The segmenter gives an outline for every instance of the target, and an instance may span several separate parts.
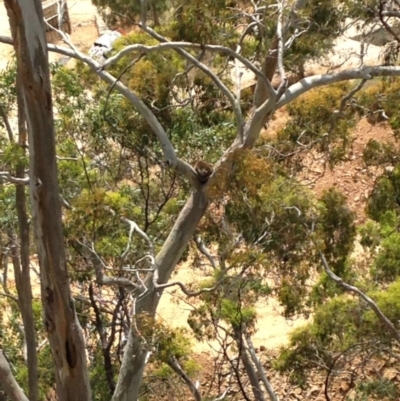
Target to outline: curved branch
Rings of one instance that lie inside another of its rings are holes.
[[[246,141],[245,146],[252,146],[263,124],[266,115],[274,110],[282,107],[294,100],[301,95],[314,88],[324,86],[343,81],[357,79],[369,80],[375,77],[382,76],[400,76],[400,67],[386,66],[365,66],[361,68],[345,70],[337,73],[311,76],[303,79],[288,88],[276,104],[273,96],[258,107],[250,120],[246,129]],[[143,116],[159,139],[166,161],[168,165],[174,167],[177,172],[187,177],[193,186],[198,189],[200,188],[195,171],[190,165],[177,157],[174,149],[165,131],[149,108],[128,88],[120,82],[115,84],[115,88],[134,105]],[[55,45],[48,44],[48,50],[67,56],[79,59],[84,62],[101,78],[111,85],[115,83],[115,78],[110,74],[102,70],[102,66],[88,56],[78,51]],[[0,43],[13,44],[12,38],[0,36]],[[205,66],[185,51],[181,51],[198,63],[205,67]],[[155,34],[159,40],[163,40],[158,34]]]
[[[0,171],[0,183],[5,182],[6,182],[19,185],[25,185],[29,184],[29,177],[21,178],[12,176],[9,172],[5,171]]]
[[[175,372],[178,376],[182,378],[182,379],[189,388],[193,395],[196,401],[200,401],[203,399],[202,398],[199,391],[197,387],[190,378],[184,370],[180,365],[176,357],[172,356],[167,359],[167,363]]]
[[[191,291],[187,290],[183,283],[177,281],[165,284],[160,284],[154,283],[154,288],[157,290],[163,290],[170,287],[175,286],[179,286],[182,292],[189,297],[196,297],[204,293],[214,292],[213,291],[226,279],[223,279],[218,282],[212,287],[208,288],[206,288],[196,291]],[[156,274],[153,276],[156,277]]]
[[[243,122],[243,117],[240,105],[239,100],[235,98],[231,91],[228,88],[219,78],[214,72],[189,53],[181,48],[182,46],[177,47],[176,44],[174,50],[179,54],[185,58],[191,63],[208,75],[212,79],[216,85],[227,98],[230,102],[237,119],[238,127],[238,137],[241,137],[242,132],[244,123]],[[169,43],[167,39],[147,26],[145,27],[142,26],[142,29],[147,33],[156,39],[164,44]],[[198,45],[202,49],[206,47],[212,45],[206,45],[202,46]],[[194,44],[187,43],[192,46]]]
[[[117,82],[116,78],[102,69],[102,65],[97,62],[87,55],[79,51],[75,48],[71,49],[56,45],[48,44],[47,49],[51,51],[80,60],[86,64],[103,80],[109,84],[114,86],[117,91],[130,101],[147,122],[157,137],[163,152],[166,163],[169,167],[173,167],[177,172],[188,178],[193,187],[200,189],[195,170],[186,162],[177,157],[175,150],[164,129],[158,120],[152,112],[140,98],[125,85],[121,82]],[[13,45],[13,40],[8,37],[0,36],[0,43]]]
[[[207,50],[213,52],[224,53],[238,60],[246,67],[267,84],[269,83],[265,75],[250,61],[232,49],[221,45],[204,45],[188,42],[163,42],[153,46],[148,46],[141,44],[135,44],[127,46],[119,52],[113,56],[108,58],[106,62],[103,64],[103,68],[105,69],[114,64],[124,56],[132,52],[139,52],[143,54],[170,49],[174,49],[175,50],[184,48],[200,50]]]
[[[400,76],[400,66],[365,66],[360,68],[345,70],[337,73],[329,74],[320,74],[304,78],[297,83],[291,86],[286,90],[281,98],[277,103],[277,108],[280,108],[284,106],[297,98],[301,95],[312,89],[322,86],[324,86],[343,81],[359,79],[364,80],[369,80],[379,76]]]
[[[107,267],[95,250],[93,244],[91,247],[79,241],[76,242],[83,246],[88,255],[88,258],[93,266],[95,270],[96,278],[97,283],[102,285],[111,286],[117,286],[122,288],[126,288],[128,291],[132,291],[137,290],[139,286],[130,280],[126,278],[122,277],[113,277],[107,276],[103,273],[103,269]]]
[[[359,297],[364,300],[367,304],[372,310],[381,322],[392,334],[395,340],[400,344],[400,332],[382,311],[376,303],[367,295],[356,287],[351,285],[347,283],[341,278],[334,273],[330,268],[323,253],[320,251],[320,257],[325,271],[329,277],[345,290],[357,295]]]

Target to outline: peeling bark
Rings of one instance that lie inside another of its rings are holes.
[[[86,353],[81,328],[78,321],[71,296],[66,265],[61,216],[61,207],[58,190],[53,112],[47,50],[43,19],[43,13],[40,0],[6,0],[5,4],[8,12],[17,60],[18,75],[21,79],[21,86],[25,102],[25,113],[29,136],[30,172],[30,192],[35,238],[39,260],[41,281],[41,293],[44,312],[44,320],[55,365],[55,371],[58,399],[62,401],[91,401],[91,394],[86,363]]]

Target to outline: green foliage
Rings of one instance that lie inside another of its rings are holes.
[[[96,397],[96,401],[108,401],[112,395],[110,391],[106,375],[105,366],[101,347],[100,343],[96,345],[98,346],[91,350],[91,362],[89,366],[89,377],[92,390]],[[117,376],[113,378],[116,380]]]
[[[187,330],[183,328],[172,329],[167,323],[150,321],[152,335],[150,340],[155,351],[151,359],[148,377],[144,381],[142,385],[143,389],[150,388],[154,388],[154,386],[160,386],[160,393],[166,394],[171,385],[174,389],[174,394],[177,394],[178,387],[181,392],[181,377],[175,373],[175,366],[178,364],[191,379],[197,376],[201,368],[197,362],[191,358],[191,349],[192,345],[189,339]]]
[[[7,228],[13,227],[16,223],[15,204],[15,188],[9,187],[0,186],[0,225],[1,229],[7,232]]]
[[[22,148],[18,144],[14,143],[9,143],[8,145],[3,147],[2,150],[1,161],[4,169],[8,171],[15,171],[16,167],[21,165],[25,167],[28,166],[28,160]]]
[[[318,204],[318,221],[314,238],[316,243],[315,246],[324,254],[329,266],[333,272],[346,281],[354,281],[357,276],[357,272],[352,268],[353,264],[350,256],[353,249],[356,236],[355,214],[348,208],[346,197],[334,188],[331,188],[323,193]],[[328,299],[342,293],[343,289],[337,285],[323,272],[319,277],[315,285],[313,285],[308,302],[309,305],[320,305]],[[322,264],[318,259],[317,263]]]
[[[28,386],[28,369],[23,354],[23,332],[20,327],[22,323],[20,313],[18,306],[14,300],[9,298],[3,297],[0,301],[0,318],[3,323],[0,330],[0,342],[5,354],[11,365],[12,372],[19,385],[27,392]],[[47,399],[47,394],[54,382],[54,367],[49,345],[47,344],[39,348],[38,353],[38,365],[39,400],[43,401]],[[39,299],[33,298],[33,308],[34,312],[37,344],[41,343],[45,339],[45,334],[42,322],[42,305]],[[12,291],[9,295],[16,296]]]
[[[193,81],[193,88],[195,93],[194,104],[196,112],[203,124],[207,126],[212,126],[219,123],[224,119],[228,121],[232,124],[233,118],[232,113],[224,111],[225,110],[230,109],[230,104],[222,95],[219,89],[215,85],[212,79],[207,75],[201,72],[197,73]],[[223,80],[228,87],[229,85],[229,80]]]
[[[301,281],[295,280],[290,279],[290,277],[284,277],[277,291],[277,296],[280,303],[285,306],[284,313],[285,317],[291,317],[296,315],[296,314],[304,312],[304,300],[306,296],[306,289],[304,285]]]
[[[379,9],[379,4],[381,4],[379,0],[347,0],[340,3],[343,5],[343,9],[350,18],[358,18],[363,21],[365,25],[370,23],[377,17],[377,13]]]
[[[349,260],[356,234],[354,215],[346,205],[346,197],[332,189],[324,193],[318,203],[304,185],[300,185],[284,154],[314,149],[326,154],[331,165],[345,158],[352,141],[350,131],[355,124],[354,107],[342,107],[342,100],[352,87],[345,83],[313,90],[287,106],[290,120],[274,139],[267,138],[259,149],[239,151],[232,160],[234,176],[224,176],[210,192],[215,201],[213,209],[201,225],[202,237],[216,257],[217,267],[204,282],[191,284],[202,289],[216,288],[200,295],[188,321],[197,340],[215,339],[222,325],[233,343],[256,330],[258,304],[272,294],[282,303],[286,317],[309,312],[308,307],[316,303],[313,323],[295,331],[276,364],[278,370],[289,371],[299,384],[305,382],[308,369],[315,368],[322,360],[329,366],[337,354],[359,342],[381,340],[390,345],[390,335],[363,302],[341,294],[341,290],[323,274],[315,281],[319,283],[310,289],[310,279],[320,266],[318,252],[323,251],[333,272],[350,281],[357,276]],[[88,283],[94,280],[93,264],[85,244],[92,245],[111,277],[133,278],[131,268],[149,267],[143,257],[149,253],[149,243],[135,233],[130,237],[131,221],[138,225],[154,244],[154,253],[160,249],[190,189],[165,168],[159,143],[145,119],[117,92],[92,76],[78,63],[79,74],[57,65],[52,67],[53,100],[56,109],[57,149],[60,192],[70,205],[63,212],[70,278],[86,294]],[[201,72],[187,74],[187,64],[177,53],[171,50],[126,56],[108,70],[136,94],[154,113],[164,128],[179,156],[189,162],[202,158],[214,164],[235,138],[237,127],[230,105],[209,76]],[[369,277],[360,278],[359,283],[376,301],[391,320],[400,321],[400,285],[397,281],[382,292],[379,286],[399,278],[400,238],[398,232],[399,166],[379,178],[368,205],[368,212],[372,219],[359,230],[362,245],[375,251],[377,256],[371,269],[372,285]],[[147,3],[155,25],[163,19],[163,26],[156,28],[169,39],[221,44],[233,48],[240,34],[238,27],[248,23],[248,18],[234,7],[252,7],[251,3],[221,0],[167,2],[163,0],[154,0]],[[305,61],[326,52],[339,32],[343,9],[360,5],[358,1],[343,2],[340,8],[336,2],[314,0],[299,14],[297,29],[308,31],[298,37],[285,56],[285,68],[302,74]],[[175,359],[192,378],[201,369],[191,357],[191,346],[186,329],[175,329],[149,318],[144,335],[153,352],[145,387],[155,378],[160,382],[179,380],[171,366]],[[392,127],[397,131],[400,80],[383,80],[358,97],[359,109],[386,110]],[[88,331],[88,349],[90,357],[90,377],[95,398],[101,401],[110,398],[101,346],[90,329],[92,314],[82,302],[77,308],[83,325]],[[265,4],[265,32],[248,32],[242,43],[242,54],[255,60],[268,45],[276,31],[275,3],[268,0]],[[16,228],[15,195],[13,187],[0,186],[0,228],[2,236],[8,241],[8,230]],[[20,382],[26,389],[27,373],[21,353],[22,336],[9,337],[9,328],[0,329],[0,338],[9,351]],[[364,155],[365,163],[375,165],[395,163],[397,156],[395,146],[370,140]],[[112,23],[123,23],[117,12],[137,21],[140,2],[94,0],[99,9],[112,8]],[[1,135],[0,167],[12,171],[18,165],[28,166],[22,150]],[[0,78],[0,104],[9,114],[15,106],[15,68],[9,68]],[[53,382],[51,356],[48,346],[39,353],[41,399]],[[359,385],[360,392],[367,395],[395,397],[388,383],[376,381]],[[135,42],[154,46],[158,41],[136,31],[121,38],[115,45],[115,52]],[[232,84],[225,73],[226,57],[216,52],[210,66],[229,88]],[[122,320],[130,301],[122,290],[109,288],[108,297],[126,302],[115,315]],[[36,299],[33,304],[38,334],[43,337],[40,304]],[[244,112],[250,111],[252,93],[250,89],[241,97]],[[117,355],[119,344],[113,344],[110,354],[116,374],[119,366]],[[11,305],[12,314],[11,329],[17,333],[18,313],[17,305]],[[108,315],[103,316],[107,332],[112,324]],[[175,7],[172,20],[164,18]],[[202,61],[208,60],[209,54],[205,52]],[[271,158],[270,147],[277,150]]]
[[[279,357],[274,366],[278,370],[290,373],[293,380],[299,383],[305,383],[308,369],[314,369],[320,365],[321,359],[330,367],[335,355],[339,355],[345,351],[357,353],[356,346],[362,344],[366,353],[376,352],[375,347],[377,343],[386,344],[389,348],[394,345],[391,341],[391,334],[376,315],[363,301],[342,294],[316,308],[313,322],[292,332],[288,346],[282,349]],[[400,280],[398,279],[384,290],[376,290],[368,293],[385,315],[393,322],[398,321],[400,314]]]
[[[245,252],[237,252],[227,260],[230,266],[230,270],[215,270],[212,277],[203,281],[200,285],[200,289],[215,287],[213,292],[205,292],[200,296],[201,304],[189,314],[188,322],[197,340],[202,341],[209,339],[214,339],[217,334],[215,325],[222,323],[228,324],[227,332],[234,338],[238,338],[239,333],[246,332],[253,333],[258,313],[254,304],[271,293],[271,288],[262,279],[263,257],[256,258],[255,252],[250,251],[251,257]]]
[[[256,314],[255,310],[252,308],[244,308],[239,305],[237,301],[229,299],[223,299],[221,303],[221,307],[218,318],[222,319],[229,322],[232,326],[234,330],[239,329],[243,326],[249,327],[253,325]]]
[[[39,369],[39,381],[40,385],[39,388],[40,400],[47,400],[47,396],[49,391],[49,389],[53,388],[54,384],[54,365],[53,358],[51,352],[50,346],[48,344],[38,353]]]
[[[284,60],[286,68],[297,73],[304,73],[304,62],[323,56],[332,48],[334,39],[340,35],[344,12],[336,3],[329,0],[313,0],[308,2],[306,7],[299,13],[300,20],[296,27],[297,31],[307,30],[307,34],[301,35],[294,42],[285,56]],[[275,29],[271,30],[274,34]]]
[[[97,189],[91,192],[84,191],[72,201],[73,209],[66,215],[65,224],[67,233],[71,233],[75,232],[82,233],[91,233],[92,238],[97,240],[97,249],[106,257],[116,257],[124,252],[128,239],[128,233],[126,227],[121,225],[118,218],[111,213],[110,208],[118,216],[123,216],[129,213],[132,218],[132,212],[131,205],[132,199],[125,197],[120,193],[107,192],[101,189]],[[138,210],[138,216],[134,217],[140,217],[142,211]],[[142,241],[138,240],[138,246]]]
[[[357,301],[351,299],[346,296],[341,296],[333,299],[323,305],[316,308],[313,322],[295,330],[290,335],[289,345],[281,349],[280,355],[273,367],[282,372],[289,372],[292,380],[298,384],[305,384],[309,369],[316,368],[321,358],[329,366],[332,361],[332,351],[339,351],[353,344],[354,342],[359,341],[357,329],[363,324],[363,320],[362,315],[363,311]]]
[[[168,363],[171,358],[174,358],[178,361],[188,361],[191,350],[191,344],[188,338],[187,330],[183,328],[172,329],[165,324],[158,321],[155,325],[155,329],[153,337],[153,342],[154,346],[157,350],[156,358],[165,363]],[[197,372],[191,372],[192,374]]]
[[[308,215],[312,208],[312,201],[306,189],[287,177],[268,161],[252,152],[246,152],[237,161],[237,172],[230,185],[230,199],[227,203],[226,210],[227,219],[239,229],[246,242],[250,244],[257,242],[266,252],[270,252],[278,261],[282,262],[288,267],[299,266],[305,259],[310,239],[307,229],[307,225],[310,221]]]
[[[372,270],[372,274],[375,279],[379,281],[387,281],[391,282],[399,276],[400,272],[399,260],[400,254],[400,233],[395,232],[386,238],[381,242],[381,248],[378,253],[373,266]]]
[[[346,106],[341,117],[334,115],[334,111],[339,109],[342,99],[350,89],[347,83],[342,83],[328,87],[312,90],[297,100],[291,103],[287,108],[290,118],[284,129],[278,132],[277,139],[271,143],[279,152],[279,155],[285,155],[291,153],[297,149],[300,143],[303,148],[314,148],[318,151],[327,153],[328,159],[331,165],[345,158],[347,151],[352,143],[350,130],[354,125],[356,121],[352,118],[354,113]],[[278,156],[279,161],[282,156]]]
[[[382,166],[386,164],[395,164],[398,159],[399,154],[397,150],[393,145],[393,143],[387,142],[382,142],[370,139],[364,149],[363,154],[363,159],[366,165],[378,166]]]
[[[135,91],[143,101],[150,103],[156,101],[158,107],[164,107],[167,101],[170,88],[170,83],[177,73],[184,71],[185,64],[182,58],[172,51],[165,51],[163,52],[152,52],[146,55],[146,58],[142,58],[135,63],[122,77],[122,81],[127,83],[131,89]],[[141,32],[135,32],[125,35],[117,40],[114,46],[116,53],[129,45],[138,44],[152,46],[158,43],[156,40]],[[121,72],[128,68],[132,61],[132,54],[121,59],[111,70],[117,76]]]
[[[172,51],[150,53],[138,61],[130,69],[131,57],[124,57],[110,70],[118,76],[122,71],[121,81],[131,88],[152,110],[166,130],[180,155],[188,160],[195,160],[199,158],[212,161],[218,157],[236,133],[233,113],[227,110],[227,104],[209,77],[202,73],[197,73],[191,84],[181,73],[185,70],[184,60]],[[132,110],[132,106],[119,95],[114,92],[110,94],[106,88],[99,87],[94,94],[99,103],[96,111],[90,111],[87,106],[83,123],[87,126],[86,131],[92,131],[96,140],[96,147],[109,136],[124,147],[145,156],[154,151],[158,160],[162,158],[156,138],[147,123],[140,114]],[[142,33],[132,33],[118,40],[115,45],[116,51],[120,50],[127,45],[139,43],[154,45],[156,41]],[[176,99],[181,99],[187,106],[176,108]],[[80,81],[75,84],[81,85]]]
[[[218,160],[222,153],[222,150],[232,141],[236,134],[236,128],[230,115],[225,115],[215,110],[209,113],[203,113],[200,109],[194,110],[190,108],[176,109],[172,114],[173,124],[169,132],[169,136],[174,144],[178,153],[182,155],[187,155],[188,159],[194,162],[197,160],[205,160],[212,163]]]
[[[7,116],[14,108],[16,100],[16,62],[13,58],[7,65],[5,69],[0,70],[0,106],[4,111]],[[4,122],[1,118],[0,124],[0,128]]]
[[[346,263],[347,259],[353,248],[356,232],[355,221],[355,213],[351,211],[347,205],[346,197],[335,189],[332,188],[324,192],[320,200],[319,209],[319,228],[324,239],[324,247],[323,252],[332,270],[338,275],[342,277],[345,271]]]
[[[380,378],[380,379],[364,381],[358,385],[356,391],[357,395],[355,396],[354,401],[363,401],[363,400],[367,401],[373,397],[380,400],[397,400],[399,396],[399,391],[395,383],[388,379],[384,378]]]
[[[371,298],[375,300],[375,301],[387,318],[393,322],[397,322],[400,318],[400,279],[396,277],[396,281],[392,282],[386,289],[380,290],[376,290],[370,294]],[[389,339],[391,335],[387,330],[384,325],[374,313],[370,310],[368,310],[365,315],[369,322],[370,330],[376,330],[375,334],[379,338],[385,339],[386,335]]]
[[[172,51],[166,51],[164,52],[154,52],[139,60],[130,68],[129,67],[132,61],[130,55],[123,58],[110,70],[117,76],[126,69],[126,73],[122,75],[121,80],[125,83],[148,105],[153,104],[153,108],[163,108],[168,105],[170,90],[170,84],[172,80],[178,72],[182,72],[184,68],[183,60]],[[142,33],[134,33],[124,36],[117,41],[114,46],[117,52],[128,45],[134,44],[155,45],[157,41]],[[165,117],[168,113],[156,113]]]
[[[373,252],[380,243],[381,237],[380,229],[380,225],[376,222],[369,219],[366,223],[358,228],[358,232],[360,236],[360,244],[366,248],[370,248]]]
[[[98,9],[109,25],[113,26],[123,24],[121,25],[130,24],[130,25],[140,17],[141,9],[141,3],[134,0],[93,0],[93,4],[97,6]],[[152,19],[154,24],[159,24],[160,13],[161,14],[168,9],[170,2],[166,0],[149,0],[145,3],[147,4],[148,18]]]
[[[231,0],[205,0],[201,1],[197,0],[179,0],[177,6],[174,17],[169,29],[169,35],[172,40],[179,40],[205,44],[214,43],[228,45],[237,42],[238,34],[235,28],[235,22],[237,18],[233,9],[236,2]]]
[[[400,199],[400,164],[391,171],[387,171],[378,179],[368,200],[367,211],[368,216],[374,220],[380,222],[387,220],[387,212],[393,212],[396,217],[399,215],[400,210],[397,199]]]
[[[388,122],[395,134],[398,136],[400,127],[400,114],[398,108],[398,104],[400,100],[400,78],[382,78],[379,80],[375,80],[363,91],[358,94],[357,99],[361,115],[366,115],[369,122],[376,123],[384,120],[382,113],[383,111],[389,119]]]

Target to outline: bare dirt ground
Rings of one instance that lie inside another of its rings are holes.
[[[96,7],[92,4],[91,0],[73,0],[68,2],[68,6],[71,23],[72,33],[70,35],[73,43],[81,50],[87,50],[98,36],[97,29],[95,25],[94,20],[96,13]],[[0,0],[0,36],[11,36],[8,18],[3,1]],[[2,44],[0,42],[0,69],[3,69],[7,64],[12,55],[13,50],[11,46]],[[54,53],[50,53],[49,56],[50,61],[55,61],[61,57]]]
[[[342,192],[347,197],[348,205],[356,214],[358,223],[365,221],[365,211],[366,203],[376,179],[382,172],[382,168],[371,166],[367,167],[363,161],[363,151],[368,142],[373,139],[378,141],[389,142],[394,142],[394,136],[393,132],[386,122],[375,125],[371,125],[364,117],[357,124],[352,134],[354,140],[350,157],[348,161],[338,164],[331,170],[325,164],[325,159],[314,154],[307,157],[306,164],[308,164],[304,177],[304,183],[314,190],[317,196],[320,196],[324,190],[334,187]]]

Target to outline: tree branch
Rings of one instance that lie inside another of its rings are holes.
[[[9,172],[5,171],[0,171],[0,182],[7,182],[19,185],[25,185],[29,184],[29,177],[21,178],[12,176]]]
[[[161,124],[152,112],[139,97],[126,86],[110,74],[102,69],[100,64],[87,55],[79,51],[75,48],[69,49],[61,46],[48,44],[47,47],[49,51],[53,51],[57,53],[78,59],[86,64],[103,80],[109,84],[114,86],[117,91],[123,95],[126,99],[130,101],[147,122],[157,137],[161,146],[167,166],[172,167],[179,173],[187,177],[193,187],[200,190],[201,186],[198,181],[196,172],[190,164],[178,158],[174,148]],[[0,43],[13,45],[13,40],[8,37],[0,36]]]
[[[3,106],[0,105],[0,115],[4,122],[9,139],[10,142],[14,142],[14,136],[13,131],[10,124],[8,117],[3,107]]]
[[[238,126],[238,137],[241,139],[244,122],[239,100],[235,98],[231,91],[227,87],[212,70],[207,67],[196,58],[178,46],[175,50],[181,55],[194,65],[205,73],[213,80],[215,84],[228,99],[230,102],[236,117]],[[169,43],[166,38],[156,32],[152,29],[146,26],[141,28],[150,35],[161,42],[165,43]],[[236,54],[233,50],[232,52]]]
[[[243,333],[247,343],[247,348],[250,354],[251,358],[257,369],[258,374],[266,389],[269,395],[271,401],[279,401],[279,400],[271,384],[266,375],[263,367],[259,359],[256,354],[250,335],[249,336],[247,332]]]
[[[192,393],[193,394],[196,401],[201,401],[202,399],[200,393],[195,385],[190,378],[182,368],[179,363],[175,357],[169,357],[167,361],[169,366],[177,373],[179,377],[181,377],[186,384],[189,388]]]
[[[195,238],[195,242],[199,250],[208,260],[213,268],[214,269],[218,268],[217,267],[216,263],[213,256],[211,254],[209,250],[204,243],[202,239],[198,234]]]
[[[298,17],[298,11],[305,7],[308,0],[296,0],[293,5],[285,24],[280,26],[272,40],[270,47],[263,63],[262,70],[269,81],[271,81],[276,71],[278,61],[279,43],[279,35],[281,35],[281,40],[284,42],[287,33]],[[275,90],[271,91],[268,87],[266,87],[264,82],[258,79],[256,85],[254,96],[254,103],[255,107],[260,108],[263,103],[264,105],[268,98],[273,98],[276,94]]]
[[[379,11],[378,16],[379,14],[379,19],[386,30],[386,31],[390,33],[397,42],[400,43],[400,38],[399,36],[392,28],[384,18],[383,11],[384,11],[385,1],[381,0],[379,4]]]
[[[280,108],[291,102],[303,94],[312,89],[322,86],[333,84],[338,82],[358,79],[365,80],[369,80],[379,76],[400,76],[400,66],[364,66],[360,68],[346,70],[336,73],[310,76],[303,79],[288,88],[280,99],[277,104],[277,108]]]
[[[96,281],[100,284],[105,285],[122,287],[126,288],[131,291],[133,291],[139,288],[139,286],[130,280],[122,277],[110,277],[103,274],[103,269],[107,267],[100,257],[94,249],[93,245],[90,247],[78,241],[76,241],[86,249],[89,254],[90,260],[95,270],[96,276]]]
[[[29,401],[22,389],[18,384],[15,379],[11,371],[10,365],[4,355],[2,350],[0,350],[0,382],[4,390],[8,396],[13,401]]]
[[[382,323],[392,334],[396,341],[400,344],[400,332],[396,328],[393,323],[389,320],[376,303],[367,295],[356,287],[349,284],[344,281],[331,270],[329,266],[323,253],[320,251],[320,257],[325,270],[329,277],[345,290],[357,295],[359,297],[364,300],[373,311]]]

